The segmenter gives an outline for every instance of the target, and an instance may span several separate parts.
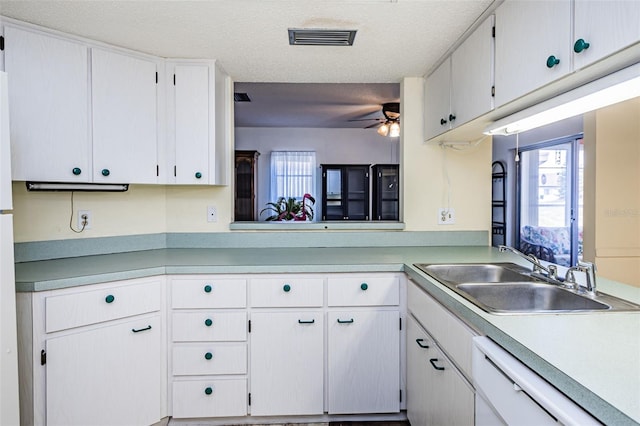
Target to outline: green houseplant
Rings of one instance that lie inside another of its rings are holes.
[[[266,204],[266,207],[259,213],[261,214],[266,211],[274,213],[265,219],[267,221],[302,221],[313,220],[314,212],[312,205],[315,204],[315,199],[309,194],[304,194],[301,201],[297,201],[294,197],[281,197],[275,202],[270,202]],[[310,204],[307,203],[308,200]]]

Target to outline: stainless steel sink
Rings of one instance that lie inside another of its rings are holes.
[[[530,275],[530,271],[522,266],[510,263],[478,264],[414,264],[422,271],[485,311],[496,314],[565,313],[592,311],[596,312],[619,311],[640,311],[640,305],[600,292],[593,295],[577,290],[565,288],[555,283],[551,283]]]
[[[465,283],[484,282],[488,283],[501,282],[528,281],[534,281],[534,278],[528,275],[529,270],[519,265],[511,263],[494,263],[490,264],[416,264],[417,267],[440,282],[456,283]]]

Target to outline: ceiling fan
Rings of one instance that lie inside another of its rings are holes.
[[[400,118],[400,106],[399,102],[382,103],[382,113],[384,118],[355,119],[350,121],[369,121],[374,120],[378,122],[365,127],[365,129],[378,126],[377,132],[382,136],[398,137],[400,133],[400,128],[399,124]]]

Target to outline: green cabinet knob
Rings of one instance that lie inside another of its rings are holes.
[[[285,284],[283,287],[283,291],[285,292],[289,292],[291,290],[291,286],[289,284]]]
[[[204,357],[205,357],[206,360],[211,360],[213,358],[213,354],[209,352],[207,352]]]
[[[208,284],[204,286],[204,290],[206,293],[210,293],[212,290],[212,289],[211,285],[208,285]]]
[[[81,174],[81,169],[77,167],[76,167],[72,169],[72,173],[77,176]]]
[[[107,297],[106,295],[105,301],[106,303],[110,303],[114,302],[115,298],[113,295],[108,295]]]
[[[360,287],[363,291],[367,290],[368,288],[368,284],[366,283],[362,283]]]
[[[207,387],[204,392],[205,392],[206,395],[210,395],[214,392],[213,391],[212,387]]]
[[[110,175],[110,173],[109,169],[102,169],[101,174],[105,177]]]
[[[200,179],[202,177],[202,173],[200,172],[196,172],[195,175],[196,179]]]
[[[210,319],[206,319],[205,322],[204,322],[207,327],[210,327],[212,324],[214,322]]]
[[[548,68],[552,68],[560,63],[560,60],[554,56],[552,55],[547,58],[546,65]]]
[[[588,49],[590,45],[589,43],[584,40],[585,39],[580,38],[574,43],[574,47],[573,48],[575,53],[580,53],[584,50]]]

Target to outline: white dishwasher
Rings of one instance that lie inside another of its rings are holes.
[[[534,426],[563,424],[564,425],[596,425],[601,424],[575,403],[498,345],[485,336],[474,337],[472,361],[472,372],[476,395],[476,426],[514,425],[521,426],[529,425]]]

